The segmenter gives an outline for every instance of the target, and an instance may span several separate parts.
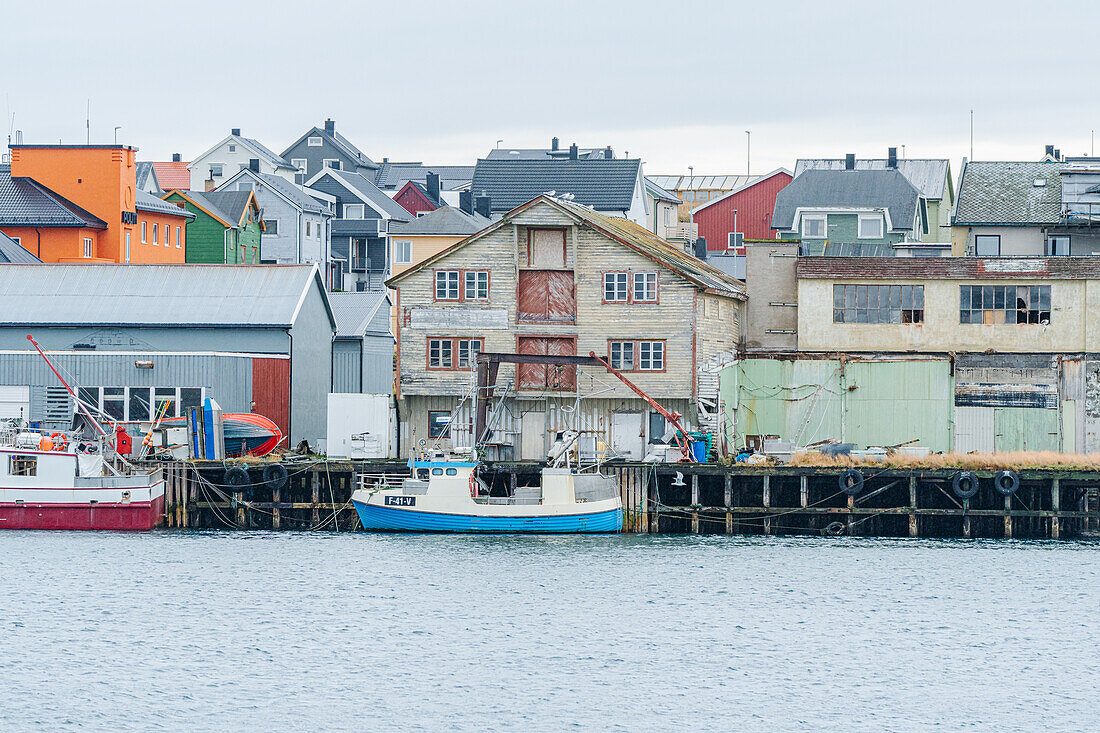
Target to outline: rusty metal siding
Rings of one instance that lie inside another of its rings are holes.
[[[700,209],[694,213],[694,222],[699,226],[699,235],[706,238],[708,251],[726,251],[729,232],[741,231],[746,239],[773,239],[776,235],[771,229],[771,221],[777,194],[793,179],[789,174],[780,172],[722,200]]]

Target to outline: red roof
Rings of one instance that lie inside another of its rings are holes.
[[[163,191],[169,191],[173,189],[184,190],[190,190],[190,172],[188,168],[189,162],[176,161],[152,162],[158,182]]]

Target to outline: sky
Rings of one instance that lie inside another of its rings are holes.
[[[551,137],[642,158],[646,174],[728,174],[792,168],[797,157],[884,157],[888,146],[898,146],[905,157],[949,157],[956,166],[971,155],[971,109],[974,121],[973,160],[1036,160],[1051,143],[1070,156],[1092,153],[1092,131],[1100,126],[1100,95],[1093,90],[1098,63],[1094,48],[1074,29],[1100,26],[1100,2],[949,1],[773,0],[681,3],[651,0],[508,2],[465,0],[458,2],[310,2],[55,2],[44,0],[5,7],[5,40],[0,46],[0,105],[7,133],[22,129],[25,143],[85,142],[88,107],[92,143],[121,142],[139,147],[139,160],[163,160],[180,151],[186,161],[216,144],[235,126],[278,152],[326,118],[371,158],[471,165],[502,139],[501,147],[548,147]]]

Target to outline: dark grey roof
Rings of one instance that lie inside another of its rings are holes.
[[[1060,172],[1066,164],[1058,162],[976,162],[965,165],[960,183],[954,223],[961,225],[988,224],[1055,224],[1060,218],[1062,193]],[[1043,181],[1045,185],[1035,186],[1037,180]]]
[[[943,199],[946,191],[950,164],[948,159],[898,159],[898,169],[927,199],[938,200]],[[807,170],[844,170],[846,163],[845,159],[797,159],[793,176],[798,176]],[[888,161],[884,159],[856,159],[855,164],[857,170],[886,170]]]
[[[157,181],[156,173],[152,162],[146,161],[138,161],[136,164],[136,189],[145,190],[151,175],[154,181]],[[159,191],[159,181],[155,187]]]
[[[137,190],[135,196],[135,209],[140,210],[182,217],[189,219],[194,219],[196,215],[179,207],[174,203],[165,201],[147,192],[141,190]]]
[[[28,264],[41,262],[42,261],[2,232],[0,232],[0,263]]]
[[[889,211],[891,229],[911,231],[921,195],[919,190],[898,170],[808,170],[795,178],[778,194],[772,220],[772,229],[789,229],[793,227],[796,210],[800,208],[808,210],[834,208],[879,208]]]
[[[327,206],[309,194],[308,190],[302,186],[289,181],[277,175],[257,173],[246,168],[241,170],[217,188],[218,192],[234,190],[240,177],[247,176],[272,189],[289,200],[296,206],[304,211],[319,213],[327,211]]]
[[[207,211],[233,226],[237,226],[243,216],[252,192],[248,191],[227,191],[204,192],[190,191],[180,193],[193,201]]]
[[[312,136],[319,136],[328,140],[332,145],[340,150],[347,156],[356,161],[359,166],[374,170],[380,167],[337,130],[330,134],[323,128],[315,126],[292,143],[282,154],[284,158],[298,145],[305,139]]]
[[[491,220],[478,214],[469,214],[456,207],[444,206],[429,213],[414,219],[406,224],[396,224],[391,227],[390,231],[392,235],[469,235],[481,230],[490,224]]]
[[[555,151],[548,148],[537,148],[533,149],[521,148],[498,148],[491,150],[486,159],[493,160],[540,160],[569,159],[569,145]],[[607,157],[605,148],[578,148],[578,159],[602,159]]]
[[[292,163],[269,149],[257,140],[251,138],[239,137],[242,141],[254,148],[256,152],[267,158],[270,163],[276,167],[294,170],[298,170]]]
[[[104,325],[232,326],[238,328],[288,327],[296,322],[304,293],[315,286],[323,293],[324,285],[316,265],[176,265],[58,264],[14,265],[0,266],[0,325]],[[325,305],[331,317],[331,308],[325,296]]]
[[[482,160],[477,161],[471,188],[476,197],[486,193],[491,199],[492,211],[508,211],[542,194],[554,191],[556,196],[572,193],[574,202],[601,211],[625,212],[630,209],[640,169],[640,159],[544,160]]]
[[[390,302],[385,290],[378,291],[331,293],[329,297],[333,312],[337,322],[336,338],[353,338],[362,337],[380,308],[384,307],[388,309]]]
[[[421,183],[425,183],[427,172],[433,172],[440,176],[441,190],[453,190],[469,183],[473,177],[474,166],[466,166],[425,165],[421,163],[396,163],[382,162],[373,182],[382,189],[400,189],[410,180]]]
[[[85,227],[103,229],[107,227],[106,222],[29,178],[24,177],[12,178],[10,165],[0,165],[0,225],[52,227]]]
[[[645,180],[647,188],[656,199],[667,201],[678,204],[683,203],[681,199],[673,193],[665,189],[652,180],[650,177],[646,177]]]
[[[413,215],[406,210],[389,197],[368,178],[362,174],[336,169],[326,168],[313,178],[310,183],[327,175],[341,182],[377,210],[381,210],[387,218],[408,221]]]

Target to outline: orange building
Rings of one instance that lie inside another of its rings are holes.
[[[15,200],[0,199],[0,229],[45,262],[185,263],[186,224],[194,215],[136,188],[136,149],[125,145],[12,145],[10,167],[0,166],[0,187],[19,193]]]

